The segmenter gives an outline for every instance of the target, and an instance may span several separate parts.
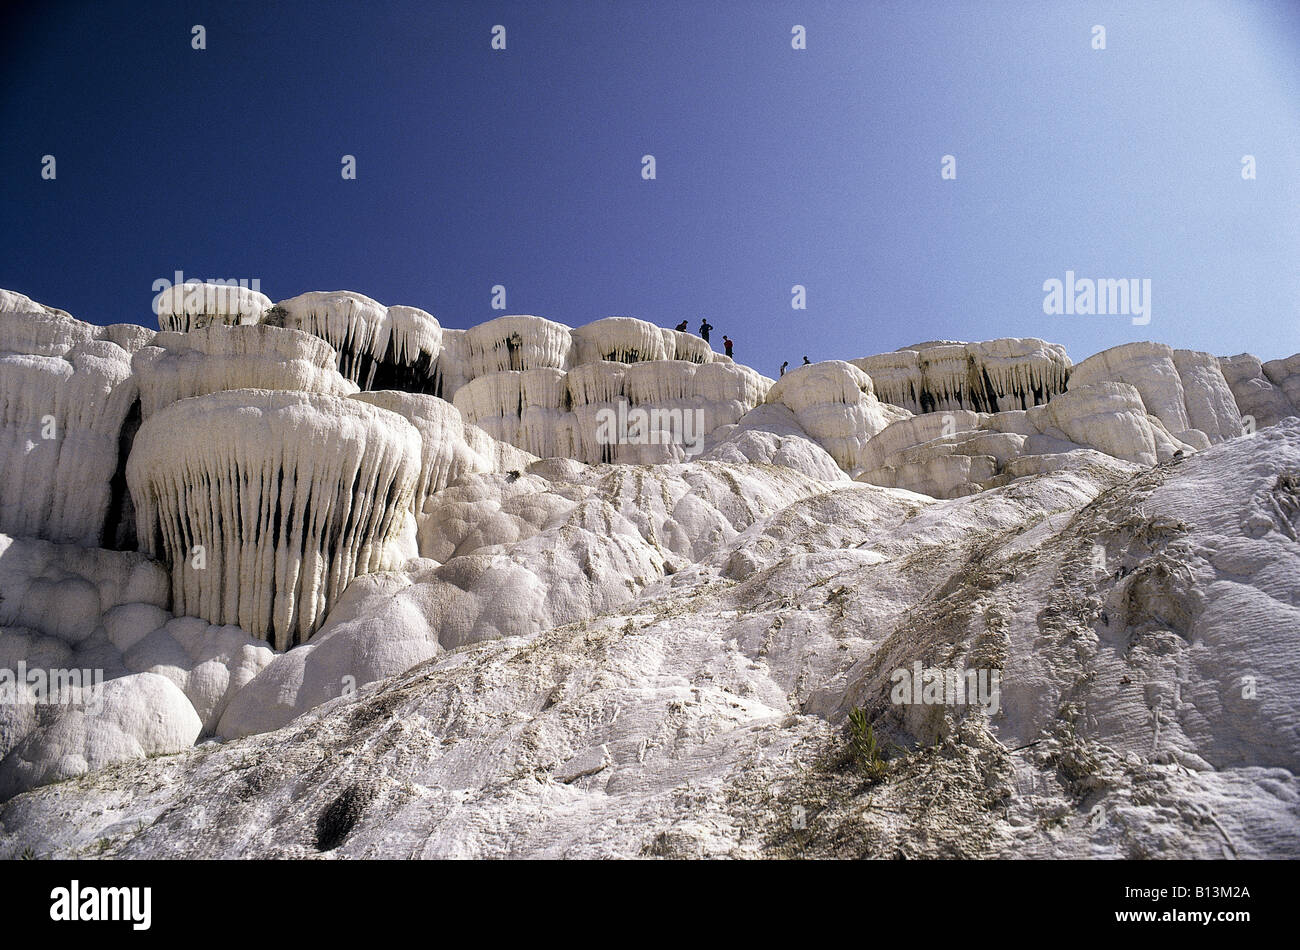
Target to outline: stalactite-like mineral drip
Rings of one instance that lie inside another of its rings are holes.
[[[170,564],[174,611],[220,624],[235,624],[283,649],[307,641],[353,575],[394,567],[400,556],[397,545],[421,468],[421,440],[416,428],[396,413],[351,399],[322,394],[235,389],[181,400],[156,412],[141,426],[127,469],[142,549]]]

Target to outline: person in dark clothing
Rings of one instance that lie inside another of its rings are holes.
[[[733,342],[725,334],[723,338],[724,343],[725,355],[729,357],[733,356]]]
[[[809,358],[805,355],[803,358],[803,364],[806,365],[810,364],[810,362]]]
[[[783,377],[789,364],[789,360],[783,362],[780,368],[780,375]]]
[[[699,331],[699,334],[704,341],[709,342],[709,332],[713,329],[712,325],[708,323],[706,318],[702,318],[702,320]]]
[[[687,331],[688,327],[688,321],[683,319],[675,328],[676,331]]]

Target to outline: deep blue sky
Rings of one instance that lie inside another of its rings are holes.
[[[509,313],[532,313],[574,325],[611,315],[632,315],[668,326],[703,315],[737,341],[737,358],[773,376],[782,359],[856,357],[923,340],[1037,336],[1065,343],[1073,358],[1143,337],[1224,354],[1249,350],[1267,359],[1300,351],[1300,2],[1261,3],[743,2],[184,3],[43,4],[0,24],[0,284],[99,324],[131,320],[153,326],[152,282],[179,269],[190,277],[257,278],[272,300],[311,290],[347,289],[429,310],[450,327],[490,320],[490,287],[506,285]],[[1152,279],[1152,323],[1139,328],[1122,316],[1045,316],[1042,283],[1070,268],[1081,276]],[[507,51],[490,50],[492,25],[507,26]],[[656,155],[658,180],[641,180],[641,155]],[[791,310],[790,287],[807,286],[808,310]],[[342,154],[357,156],[358,180],[340,178]],[[191,25],[207,27],[207,50],[191,50]],[[808,50],[791,50],[792,25],[807,27]],[[58,179],[40,179],[42,155],[56,155]],[[958,179],[940,179],[942,155],[956,155]],[[1256,156],[1258,180],[1241,180],[1242,155]],[[1092,25],[1107,27],[1107,50],[1090,48]]]

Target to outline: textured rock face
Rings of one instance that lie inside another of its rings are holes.
[[[797,367],[780,378],[768,391],[765,402],[770,405],[781,404],[790,410],[801,427],[822,445],[842,469],[854,473],[861,470],[863,454],[869,441],[892,422],[905,417],[908,412],[876,400],[871,378],[852,364],[842,361],[828,361]]]
[[[678,461],[701,452],[719,427],[733,424],[760,402],[771,381],[714,353],[702,339],[632,318],[615,316],[573,329],[534,316],[508,316],[448,335],[439,366],[439,394],[453,401],[467,419],[494,437],[540,457],[560,456],[588,462],[652,463]]]
[[[1274,360],[1263,364],[1262,368],[1266,377],[1278,388],[1282,391],[1292,406],[1300,409],[1300,354],[1296,354],[1284,359]]]
[[[982,369],[978,376],[999,382],[984,388],[984,396],[968,382],[977,375],[969,372],[961,389],[957,344],[935,344],[902,353],[930,354],[930,375],[938,360],[950,362],[947,388],[931,384],[932,403],[1006,405],[1007,398],[987,396],[1002,391],[1029,408],[976,413],[954,410],[929,412],[895,425],[874,439],[854,476],[874,484],[912,489],[943,498],[977,492],[1027,474],[1098,462],[1089,450],[1147,467],[1240,435],[1244,429],[1237,401],[1218,360],[1206,354],[1147,343],[1128,344],[1096,355],[1071,368],[1063,356],[1024,362],[1025,340],[962,345],[972,365],[991,366],[989,354],[1004,354],[1006,362],[998,373]],[[1263,400],[1252,404],[1272,422],[1291,414],[1279,390],[1255,376],[1249,364],[1239,364],[1232,371],[1244,398]],[[887,354],[856,363],[884,362],[880,372],[889,378],[890,367],[907,362],[912,357]],[[895,396],[901,400],[914,390],[896,381],[919,378],[905,374],[895,376]],[[1044,403],[1033,393],[1055,392]],[[1058,389],[1068,376],[1068,392]]]
[[[937,497],[949,498],[984,490],[1022,476],[1069,467],[1128,462],[1147,467],[1196,450],[1171,436],[1157,417],[1148,415],[1137,389],[1121,383],[1098,383],[1071,389],[1043,405],[1027,410],[988,414],[967,412],[927,413],[895,423],[868,444],[859,479],[874,484],[907,488]]]
[[[190,746],[200,734],[212,735],[228,701],[273,657],[272,650],[235,626],[215,627],[194,618],[174,618],[170,612],[170,584],[165,568],[145,555],[0,536],[0,800],[34,785],[66,779],[107,765],[155,753],[174,753]],[[33,685],[16,673],[25,667],[47,691],[56,683],[63,687],[55,700],[37,696]]]
[[[422,446],[420,472],[414,488],[412,503],[415,515],[420,555],[433,558],[426,536],[430,522],[426,509],[436,495],[453,483],[471,474],[497,472],[521,471],[537,460],[535,456],[492,438],[480,428],[468,424],[455,406],[437,397],[393,391],[355,393],[355,399],[396,413],[411,422],[420,434]]]
[[[362,684],[393,675],[446,650],[505,636],[534,636],[559,625],[607,613],[633,601],[642,590],[707,555],[766,513],[824,490],[825,484],[788,469],[761,471],[715,463],[628,468],[603,472],[577,463],[548,460],[535,463],[517,477],[497,474],[472,475],[433,497],[426,507],[420,549],[429,560],[402,572],[358,578],[309,645],[280,656],[234,700],[219,725],[222,735],[237,736],[279,728],[308,709],[340,695],[340,684],[349,674]]]
[[[1116,347],[1090,357],[1073,368],[1069,387],[1074,388],[1098,382],[1118,382],[1133,386],[1139,393],[1147,412],[1161,420],[1167,430],[1179,440],[1201,447],[1239,436],[1242,432],[1240,414],[1217,360],[1207,354],[1186,350],[1175,350],[1163,344],[1140,342]]]
[[[851,361],[872,378],[879,399],[916,413],[950,410],[993,412],[1023,409],[1046,402],[1064,389],[1072,367],[1063,347],[1035,339],[1008,338],[978,343],[928,343]]]
[[[335,371],[336,356],[332,348],[320,338],[298,331],[260,325],[212,325],[185,333],[162,332],[132,357],[132,367],[140,389],[142,415],[146,418],[160,409],[183,398],[234,389],[266,389],[324,393],[331,395],[350,395],[358,387]]]
[[[137,400],[137,384],[131,373],[130,346],[150,335],[141,328],[95,328],[46,307],[33,312],[0,312],[0,487],[0,532],[92,545],[115,545],[118,526],[125,516],[126,499],[119,473],[123,435]],[[8,305],[30,305],[20,294],[4,298]]]
[[[25,735],[0,761],[0,801],[32,787],[98,770],[112,764],[156,754],[176,753],[192,746],[201,733],[201,720],[183,693],[168,679],[150,672],[111,679],[102,685],[102,696],[93,702],[78,691],[75,700],[64,705],[38,707],[43,714],[41,724]]]
[[[303,831],[365,780],[368,798],[357,822],[328,843],[343,855],[789,855],[791,802],[831,802],[800,846],[824,856],[893,855],[1300,855],[1295,629],[1300,553],[1300,356],[1266,363],[1135,343],[1071,366],[1059,347],[1032,340],[926,344],[864,360],[799,366],[776,383],[713,353],[701,339],[621,316],[575,328],[525,315],[444,332],[428,313],[347,293],[307,294],[277,306],[206,290],[169,310],[182,332],[90,326],[12,292],[0,292],[0,474],[0,512],[15,533],[0,538],[0,802],[0,854],[71,855],[102,838],[116,854],[284,855],[302,847]],[[1003,677],[997,708],[892,701],[890,675],[917,661],[994,669]],[[890,760],[870,791],[844,766],[843,726],[852,709],[867,710]],[[44,701],[18,670],[101,672],[103,690]],[[49,412],[67,443],[42,456],[31,427]],[[1111,819],[1103,836],[1082,826],[1100,796]],[[184,822],[199,808],[210,815],[200,834]],[[228,740],[186,753],[203,736]]]
[[[284,388],[345,394],[337,381],[325,378],[319,353],[274,331],[294,328],[328,343],[340,376],[361,390],[427,393],[451,401],[493,437],[535,455],[572,457],[590,462],[654,463],[679,460],[700,453],[713,430],[733,423],[761,401],[770,380],[715,354],[701,338],[627,317],[610,317],[575,329],[531,315],[503,316],[465,330],[443,330],[433,316],[417,308],[385,305],[352,292],[309,292],[273,305],[260,295],[227,286],[190,284],[160,294],[160,327],[208,333],[190,342],[166,335],[155,344],[172,355],[144,354],[138,366],[151,377],[149,403],[231,388]],[[236,334],[212,326],[261,323],[262,329]]]
[[[1219,365],[1243,419],[1243,427],[1249,421],[1256,427],[1270,426],[1299,413],[1292,396],[1300,394],[1300,360],[1279,360],[1264,364],[1251,354],[1241,354],[1236,356],[1220,358]]]
[[[595,363],[605,361],[621,363],[635,363],[643,361],[658,361],[675,358],[676,345],[668,349],[661,328],[647,322],[625,317],[610,317],[589,324],[572,331],[577,363]]]
[[[768,381],[748,368],[725,363],[699,364],[683,360],[661,360],[647,363],[597,362],[580,364],[567,373],[551,368],[501,372],[476,378],[458,390],[453,401],[467,419],[495,437],[540,457],[569,457],[590,463],[609,462],[647,463],[673,461],[702,452],[708,439],[719,427],[735,423],[761,400]]]
[[[565,369],[571,365],[572,331],[562,324],[531,315],[502,316],[462,331],[463,354],[457,354],[466,365],[465,380],[510,370],[523,371],[542,368]]]
[[[160,330],[186,332],[216,325],[244,325],[258,323],[271,304],[271,300],[257,290],[229,284],[188,282],[174,285],[160,292],[155,301],[155,306]]]
[[[237,625],[283,649],[307,640],[353,575],[397,565],[412,552],[398,546],[420,467],[421,446],[418,431],[398,415],[358,401],[320,394],[235,389],[179,401],[152,415],[140,429],[126,472],[137,509],[137,528],[143,550],[171,564],[173,604],[176,613]]]
[[[433,316],[419,309],[405,306],[386,307],[361,294],[341,292],[311,292],[279,302],[263,319],[269,324],[301,330],[326,340],[337,354],[339,371],[344,377],[366,390],[396,388],[427,392],[434,384],[434,363],[441,349],[442,329]]]
[[[1294,630],[1300,506],[1277,473],[1300,470],[1300,423],[1291,421],[1154,471],[1052,474],[948,502],[849,482],[777,505],[690,565],[662,577],[604,616],[460,649],[322,706],[274,732],[96,774],[14,798],[0,810],[0,855],[74,856],[108,838],[107,854],[123,857],[290,857],[328,846],[339,857],[819,856],[824,857],[1293,857],[1300,853]],[[891,699],[895,671],[914,662],[1001,670],[997,710],[950,702],[898,704]],[[881,777],[868,785],[849,763],[842,732],[850,709],[864,709],[887,752]],[[374,792],[346,834],[322,846],[313,832],[319,819],[359,781]],[[796,805],[809,817],[804,834],[789,834]],[[358,602],[339,624],[360,623],[371,611]],[[1245,675],[1264,686],[1252,700],[1242,697]],[[1092,816],[1099,802],[1108,819],[1099,830]]]

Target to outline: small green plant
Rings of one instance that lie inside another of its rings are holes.
[[[23,850],[19,859],[26,861],[35,860],[35,852],[31,846],[27,846]]]
[[[849,749],[852,761],[861,776],[871,782],[878,782],[884,777],[888,769],[887,764],[883,758],[875,736],[873,726],[868,720],[865,710],[859,707],[852,710],[849,715]]]
[[[110,839],[106,838],[103,838],[98,841],[99,854],[103,854],[108,850],[111,844]]]

